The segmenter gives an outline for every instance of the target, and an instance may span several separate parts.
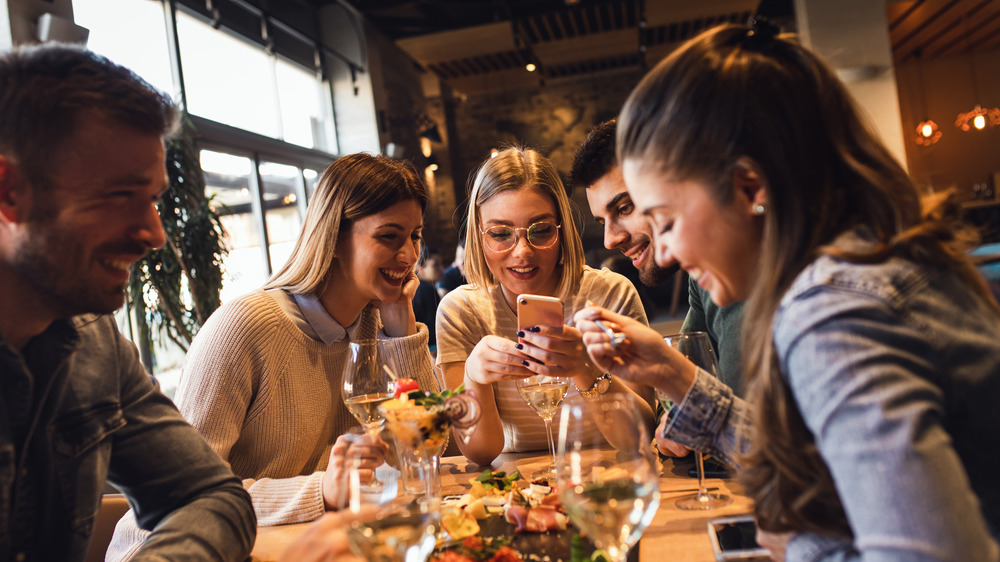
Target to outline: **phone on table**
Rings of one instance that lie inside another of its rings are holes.
[[[564,323],[562,303],[558,298],[531,294],[522,294],[517,297],[518,330],[525,330],[535,326],[562,326]]]
[[[771,560],[769,551],[759,546],[756,540],[756,523],[752,514],[712,518],[708,523],[708,530],[717,562],[735,561],[752,562],[762,562]]]

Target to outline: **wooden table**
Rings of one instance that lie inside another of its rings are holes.
[[[653,522],[645,532],[639,544],[639,558],[646,561],[667,560],[675,562],[712,562],[714,558],[707,530],[707,523],[711,518],[751,512],[752,502],[742,494],[743,490],[737,483],[727,480],[707,479],[707,487],[718,487],[720,492],[734,496],[734,502],[723,508],[706,511],[688,511],[677,508],[674,503],[677,498],[686,494],[676,490],[692,491],[697,488],[697,480],[687,475],[690,462],[666,460],[663,464],[663,471],[660,481],[661,503]],[[253,561],[275,561],[288,545],[298,537],[309,524],[301,524],[258,528],[257,538],[252,554]],[[470,478],[480,473],[485,467],[471,463],[463,456],[442,458],[441,465],[442,494],[460,494],[468,491]],[[493,470],[520,470],[522,474],[529,474],[544,467],[548,460],[548,455],[528,454],[503,454],[492,465]]]

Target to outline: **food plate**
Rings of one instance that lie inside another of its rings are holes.
[[[572,549],[573,536],[580,533],[571,523],[564,531],[550,531],[543,533],[515,533],[513,524],[507,523],[503,515],[491,515],[479,520],[480,532],[477,536],[483,539],[501,537],[510,539],[509,546],[519,552],[523,560],[550,562],[570,562],[576,560],[589,560],[595,548],[588,540],[582,538],[581,551],[574,559]],[[637,562],[639,546],[637,543],[630,551],[627,560]],[[456,548],[454,543],[439,550],[447,550]]]

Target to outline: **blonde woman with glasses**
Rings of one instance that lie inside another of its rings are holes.
[[[548,447],[544,424],[518,393],[516,380],[537,374],[572,379],[569,394],[581,393],[593,400],[610,391],[638,393],[646,405],[642,414],[653,426],[653,394],[651,388],[624,382],[602,372],[589,362],[579,332],[573,325],[573,314],[584,307],[589,300],[645,323],[646,317],[636,290],[625,277],[605,269],[595,270],[584,264],[583,249],[563,183],[551,162],[533,149],[509,148],[482,163],[473,181],[467,218],[466,275],[469,283],[446,295],[439,306],[437,318],[438,350],[437,363],[449,388],[463,384],[476,392],[484,409],[477,430],[465,444],[459,440],[459,448],[473,463],[489,464],[502,452],[542,451]],[[516,297],[525,293],[557,297],[563,302],[564,326],[538,326],[518,331]]]

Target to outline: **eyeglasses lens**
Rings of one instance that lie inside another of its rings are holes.
[[[525,230],[527,234],[527,239],[530,244],[537,249],[544,249],[553,245],[558,237],[558,226],[552,223],[545,222],[533,224],[526,228],[516,228],[501,226],[495,226],[485,230],[487,245],[494,251],[507,251],[516,245],[518,237],[517,230]]]

